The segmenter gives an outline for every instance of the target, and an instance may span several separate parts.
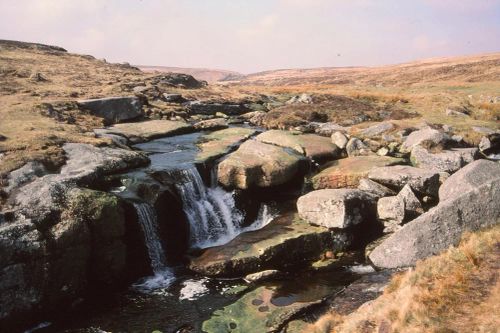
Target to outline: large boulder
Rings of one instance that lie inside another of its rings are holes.
[[[249,112],[242,115],[240,117],[247,121],[251,124],[258,126],[263,126],[265,117],[267,113],[264,111],[252,111],[254,112]]]
[[[453,149],[434,154],[429,152],[424,148],[420,146],[415,146],[412,150],[410,160],[415,167],[442,172],[452,173],[458,170],[467,164],[475,160],[479,157],[479,150],[476,148],[469,148]]]
[[[227,187],[232,188],[246,189],[258,187],[270,187],[287,183],[295,178],[304,174],[304,157],[294,152],[285,150],[280,147],[264,143],[254,140],[249,140],[242,144],[239,149],[231,154],[218,165],[218,179],[220,183]]]
[[[463,233],[467,231],[474,231],[498,223],[500,215],[500,166],[497,165],[496,170],[492,173],[481,175],[481,180],[472,183],[469,178],[471,170],[481,161],[477,161],[464,168],[470,168],[461,175],[463,168],[447,180],[443,185],[447,188],[462,189],[458,191],[446,191],[438,205],[406,225],[384,241],[372,251],[369,257],[374,265],[381,268],[395,268],[415,265],[416,261],[439,253],[449,247],[458,245]]]
[[[333,144],[334,144],[341,149],[345,149],[348,142],[348,139],[346,135],[343,133],[339,131],[336,131],[332,133],[331,138]]]
[[[323,170],[312,178],[312,182],[314,189],[334,188],[356,188],[362,178],[366,178],[369,172],[373,169],[378,167],[389,166],[403,163],[404,161],[398,158],[375,156],[358,156],[356,157],[351,157],[330,162]]]
[[[143,103],[141,99],[133,96],[127,97],[110,97],[106,98],[82,100],[78,101],[78,105],[82,108],[89,111],[94,115],[103,118],[108,124],[112,124],[135,119],[143,116],[143,111],[142,109]]]
[[[413,190],[423,195],[437,196],[439,187],[439,173],[435,171],[422,169],[409,166],[398,165],[396,166],[392,166],[376,168],[372,170],[368,173],[368,178],[391,188],[396,189],[402,189],[407,184],[409,184]]]
[[[449,139],[448,135],[438,130],[428,127],[411,133],[410,134],[403,143],[400,150],[403,152],[410,152],[415,146],[419,145],[425,141],[430,142],[436,145],[444,143]]]
[[[122,136],[127,138],[131,143],[138,143],[151,140],[156,138],[165,137],[188,133],[193,132],[194,130],[193,126],[182,121],[158,120],[150,120],[141,122],[116,124],[116,125],[106,128],[103,132]]]
[[[270,269],[285,271],[310,264],[318,258],[320,254],[328,250],[336,252],[344,250],[350,243],[347,235],[339,231],[331,231],[323,227],[312,226],[294,214],[287,214],[273,220],[270,224],[259,230],[243,233],[227,244],[207,249],[199,256],[192,259],[189,265],[190,269],[201,274],[211,276],[244,276],[248,274]]]
[[[343,229],[357,225],[365,221],[373,221],[376,216],[376,198],[372,195],[364,191],[353,189],[324,189],[311,192],[299,198],[297,202],[297,208],[300,217],[312,224],[330,228],[338,228]]]
[[[303,155],[316,160],[332,159],[338,156],[339,150],[337,146],[328,138],[312,134],[302,134],[295,132],[276,130],[269,130],[257,136],[256,140],[266,143],[292,149]]]
[[[500,177],[500,163],[486,160],[478,160],[466,166],[448,178],[439,189],[439,200],[444,201],[476,188],[496,177]]]

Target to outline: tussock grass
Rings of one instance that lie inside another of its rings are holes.
[[[379,298],[362,306],[355,312],[345,317],[332,313],[326,315],[317,321],[311,331],[324,333],[359,332],[436,332],[497,332],[500,325],[500,225],[490,229],[465,235],[459,246],[450,248],[440,255],[418,262],[415,268],[395,276]]]

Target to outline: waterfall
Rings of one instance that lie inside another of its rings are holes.
[[[156,289],[168,287],[174,281],[174,275],[171,269],[167,265],[165,254],[159,235],[157,218],[155,209],[149,203],[134,203],[137,213],[139,222],[143,232],[146,246],[151,263],[151,267],[155,276],[153,276],[142,279],[133,286],[142,291],[148,292]]]
[[[188,219],[190,226],[190,241],[192,246],[204,248],[206,247],[220,245],[226,243],[238,235],[241,231],[241,225],[243,221],[243,215],[236,207],[235,201],[232,193],[228,192],[214,184],[210,187],[206,187],[197,169],[194,166],[190,168],[176,171],[176,187],[180,194],[183,204],[183,209]]]

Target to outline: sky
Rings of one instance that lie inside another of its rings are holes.
[[[137,65],[154,65],[227,69],[247,73],[273,69],[343,66],[372,66],[400,63],[423,58],[496,52],[500,51],[500,0],[0,0],[0,39],[21,40],[61,46],[71,52],[87,54],[113,62],[127,62]]]

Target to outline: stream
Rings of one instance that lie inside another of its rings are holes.
[[[348,270],[341,270],[325,273],[304,273],[285,276],[272,282],[248,284],[241,279],[217,279],[196,275],[179,264],[171,265],[168,252],[161,240],[156,212],[152,205],[135,198],[133,202],[143,234],[153,274],[139,279],[124,291],[105,296],[97,295],[85,300],[72,316],[49,321],[28,332],[66,332],[70,333],[85,332],[201,332],[201,325],[216,310],[232,304],[244,294],[263,286],[272,290],[271,303],[278,307],[300,302],[319,300],[335,293],[356,279],[358,275]],[[128,197],[129,185],[156,171],[168,172],[175,180],[175,186],[182,199],[184,213],[189,223],[189,247],[201,249],[225,244],[242,233],[260,229],[272,221],[279,213],[279,203],[262,203],[255,221],[249,225],[243,225],[244,213],[237,208],[234,194],[217,185],[215,172],[207,186],[193,163],[198,150],[196,143],[203,134],[199,132],[154,140],[134,147],[149,154],[151,165],[146,168],[133,171],[127,174],[125,183],[110,190],[118,195]]]

